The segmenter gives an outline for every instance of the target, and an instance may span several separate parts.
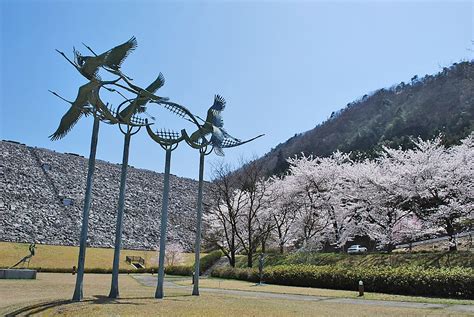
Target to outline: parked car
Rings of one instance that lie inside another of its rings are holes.
[[[367,248],[360,245],[352,245],[348,248],[347,252],[348,254],[352,254],[365,253],[367,252]]]

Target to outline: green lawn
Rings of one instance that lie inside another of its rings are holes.
[[[360,299],[357,291],[336,290],[316,288],[287,286],[266,284],[262,286],[257,285],[251,282],[227,279],[213,278],[200,279],[199,287],[209,288],[224,289],[275,293],[286,294],[309,295],[326,297],[347,298],[351,298]],[[365,292],[363,299],[417,302],[445,304],[455,304],[474,305],[474,300],[447,299],[445,298],[434,298],[414,296],[395,295],[391,294],[375,293]],[[183,278],[179,279],[175,277],[175,283],[179,285],[188,286],[192,285],[192,282],[190,278]]]
[[[37,244],[36,252],[35,256],[31,259],[30,267],[41,268],[62,268],[70,269],[74,266],[77,266],[77,260],[79,249],[78,247],[68,246],[42,245]],[[0,242],[0,267],[9,267],[13,265],[25,256],[29,254],[28,248],[29,244],[22,243]],[[86,253],[86,260],[85,264],[86,268],[95,268],[112,269],[114,249],[110,248],[87,248]],[[145,265],[148,267],[153,266],[157,267],[158,257],[158,252],[154,251],[134,250],[121,250],[121,268],[130,269],[134,268],[125,261],[126,256],[140,256],[145,259]],[[178,264],[191,265],[194,263],[194,254],[187,253],[183,255],[183,260]]]
[[[11,314],[27,316],[33,315],[50,316],[210,316],[362,316],[466,316],[470,314],[435,308],[413,308],[386,306],[381,303],[365,305],[326,301],[305,301],[292,299],[251,296],[240,296],[221,293],[207,293],[203,290],[200,297],[190,295],[190,288],[165,288],[165,298],[161,300],[153,299],[154,287],[143,286],[129,275],[124,274],[120,275],[120,299],[112,300],[107,298],[110,285],[110,274],[86,274],[84,284],[84,302],[74,303],[70,301],[74,287],[75,277],[70,274],[39,273],[37,280],[0,280],[0,315]]]

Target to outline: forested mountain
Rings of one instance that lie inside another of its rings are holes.
[[[456,143],[473,131],[474,123],[474,61],[464,61],[445,68],[436,75],[427,75],[422,78],[414,76],[409,83],[402,82],[389,88],[383,88],[350,103],[337,112],[333,112],[328,120],[318,125],[314,129],[296,135],[278,146],[258,160],[266,168],[269,174],[276,174],[284,172],[288,167],[286,158],[303,153],[321,156],[327,156],[337,150],[344,152],[351,152],[355,155],[366,156],[374,156],[382,145],[405,148],[411,145],[410,138],[419,136],[424,139],[432,138],[442,133],[445,145],[451,145]]]

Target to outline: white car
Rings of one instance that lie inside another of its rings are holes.
[[[348,254],[352,254],[365,253],[367,252],[367,248],[360,245],[352,245],[348,248],[347,252]]]

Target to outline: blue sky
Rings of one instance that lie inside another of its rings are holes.
[[[28,145],[48,148],[61,152],[74,152],[88,157],[92,119],[83,119],[63,140],[52,142],[47,138],[56,128],[68,105],[49,93],[48,89],[56,91],[68,99],[74,99],[78,88],[86,80],[53,50],[58,48],[71,56],[73,46],[86,53],[80,42],[84,42],[101,53],[135,35],[139,46],[124,63],[123,71],[144,87],[162,71],[167,83],[158,93],[187,107],[203,117],[217,92],[228,100],[224,114],[225,126],[230,134],[240,138],[249,138],[262,133],[266,136],[242,147],[226,150],[225,160],[235,166],[241,157],[248,158],[262,155],[294,134],[309,130],[349,102],[369,92],[404,81],[409,81],[412,76],[436,73],[443,67],[463,59],[472,59],[473,19],[473,2],[438,1],[396,2],[244,1],[171,2],[153,1],[17,1],[1,0],[0,96],[0,138],[20,141]],[[132,138],[130,165],[162,172],[164,166],[164,151],[143,132]],[[113,162],[121,162],[123,138],[117,127],[101,125],[97,158]],[[183,144],[173,154],[172,173],[183,177],[198,178],[198,153]],[[179,123],[157,110],[158,126],[180,129]],[[207,160],[206,179],[210,176],[210,165],[218,159],[212,154]]]

